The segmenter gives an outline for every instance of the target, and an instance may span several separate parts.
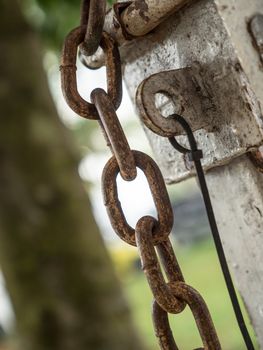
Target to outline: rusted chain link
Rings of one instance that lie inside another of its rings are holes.
[[[210,315],[206,305],[203,299],[197,291],[190,286],[183,282],[179,282],[168,285],[175,298],[184,302],[189,306],[195,319],[203,344],[203,350],[220,350],[221,348],[220,343],[218,338]],[[156,335],[159,339],[159,343],[162,350],[177,350],[178,348],[173,338],[169,323],[167,312],[161,307],[156,300],[153,305],[153,319]]]
[[[170,239],[168,239],[156,245],[156,247],[159,258],[162,264],[164,271],[169,282],[170,283],[180,281],[184,282],[184,278],[179,265],[172,246]]]
[[[101,39],[102,35],[106,12],[106,0],[82,0],[81,13],[81,19],[80,26],[86,26],[86,30],[84,39],[80,46],[81,53],[86,56],[90,56],[94,54],[97,50],[100,44]]]
[[[104,90],[100,89],[94,89],[91,95],[91,98],[97,110],[100,117],[100,120],[107,136],[109,143],[116,158],[120,172],[124,180],[130,181],[135,179],[137,172],[133,153],[131,151],[124,133],[117,116],[112,102],[108,94]]]
[[[96,107],[92,104],[84,100],[80,95],[78,91],[77,82],[76,69],[77,51],[80,44],[83,42],[86,30],[85,26],[80,26],[71,31],[66,38],[64,44],[62,54],[60,70],[61,70],[61,77],[62,91],[65,99],[71,109],[79,115],[85,118],[98,120],[99,116]],[[105,32],[103,33],[100,45],[106,54],[107,87],[108,93],[116,110],[119,106],[122,99],[122,78],[120,57],[118,48],[114,40]]]
[[[173,212],[169,198],[162,175],[156,163],[147,155],[138,151],[132,151],[134,156],[136,166],[140,168],[146,176],[153,198],[157,211],[158,217],[158,221],[154,227],[153,232],[153,238],[155,245],[166,239],[170,233],[173,225]],[[116,180],[117,176],[120,171],[116,157],[114,155],[105,166],[102,177],[102,190],[104,198],[104,203],[106,207],[112,226],[117,234],[126,242],[136,247],[135,231],[127,222],[121,206],[121,204],[118,198],[118,192]]]
[[[146,276],[154,297],[158,304],[167,312],[176,314],[182,312],[186,305],[175,297],[169,285],[165,280],[155,251],[153,240],[153,231],[156,220],[151,217],[147,216],[139,220],[136,226],[136,241],[141,259],[142,268]],[[168,254],[162,255],[166,262],[167,259],[176,263],[170,269],[176,274],[176,282],[184,280],[173,252],[171,249]]]
[[[160,349],[165,350],[179,350],[176,343],[175,342],[172,331],[170,327],[168,316],[168,313],[164,310],[161,307],[155,300],[153,303],[153,308],[152,315],[155,333],[155,336],[158,338]]]
[[[136,240],[140,255],[143,269],[155,299],[155,305],[153,309],[153,317],[156,333],[159,338],[161,333],[163,344],[160,341],[161,349],[167,349],[171,350],[177,348],[170,331],[169,322],[166,313],[181,313],[187,304],[189,305],[195,318],[197,326],[203,342],[205,350],[219,350],[221,348],[208,308],[198,292],[191,287],[184,283],[184,279],[170,243],[168,239],[158,245],[165,268],[168,279],[167,284],[163,276],[153,243],[153,228],[155,223],[152,217],[142,217],[136,225]],[[169,346],[164,344],[170,344]]]
[[[160,341],[161,349],[170,350],[177,349],[168,323],[167,312],[176,313],[182,312],[187,304],[191,308],[204,345],[204,350],[217,350],[221,349],[209,312],[202,298],[193,288],[184,283],[184,279],[170,241],[168,237],[173,227],[173,211],[162,175],[156,163],[147,155],[138,151],[131,150],[116,113],[122,98],[121,65],[118,47],[109,34],[103,32],[99,43],[104,2],[100,1],[96,6],[93,0],[83,2],[83,8],[81,26],[70,32],[65,41],[62,56],[61,67],[62,87],[63,93],[68,104],[77,114],[88,119],[96,119],[101,125],[106,141],[114,156],[105,165],[102,177],[102,187],[105,205],[112,225],[116,233],[127,243],[138,247],[142,265],[155,300],[154,307],[154,319],[157,336],[163,338],[163,342]],[[136,178],[137,168],[142,170],[147,179],[157,211],[157,219],[149,216],[142,217],[138,222],[135,229],[128,224],[118,198],[118,192],[116,179],[119,172],[125,180],[130,181]],[[84,100],[79,94],[77,86],[76,69],[77,53],[79,46],[83,46],[85,40],[88,55],[98,44],[104,51],[106,55],[107,81],[107,92],[101,89],[95,89],[91,94],[91,103]],[[100,28],[96,31],[94,27],[96,21],[94,17],[97,13],[94,9],[98,5]],[[162,272],[161,263],[165,273],[166,279]],[[89,28],[94,28],[89,34]]]

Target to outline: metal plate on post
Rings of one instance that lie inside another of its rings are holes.
[[[195,64],[191,67],[158,73],[151,76],[142,82],[137,92],[137,106],[144,124],[152,131],[158,135],[169,137],[175,135],[180,136],[180,143],[187,144],[179,125],[162,115],[162,110],[166,114],[181,113],[187,120],[195,132],[198,143],[204,154],[203,165],[206,170],[226,163],[231,159],[236,157],[259,145],[263,142],[263,138],[259,128],[260,118],[260,112],[252,93],[248,91],[243,73],[239,63],[234,66],[230,64],[226,65],[211,64],[202,66]],[[181,163],[176,170],[176,181],[191,175],[194,169],[190,168],[187,161],[182,156],[175,154],[176,164]],[[168,97],[166,103],[158,102],[157,93]],[[219,145],[215,149],[213,144]]]
[[[205,85],[202,76],[208,74],[198,65],[181,69],[161,72],[153,75],[143,81],[138,88],[136,96],[139,114],[144,123],[150,129],[160,135],[167,136],[177,136],[183,134],[179,124],[175,124],[166,118],[169,114],[176,113],[185,116],[193,131],[203,129],[209,131],[213,130],[215,111],[216,107],[213,101],[213,95],[209,86]],[[161,97],[167,97],[166,99]]]
[[[187,117],[195,130],[195,134],[199,147],[203,150],[204,156],[203,163],[205,170],[226,164],[235,158],[257,147],[263,143],[262,128],[262,114],[257,97],[252,90],[251,84],[243,67],[243,60],[239,60],[237,52],[225,27],[214,1],[204,0],[195,2],[166,22],[150,35],[137,41],[136,45],[122,49],[124,61],[124,73],[131,96],[135,96],[136,88],[146,79],[150,79],[146,85],[156,84],[156,75],[161,74],[162,85],[171,86],[163,90],[170,90],[176,101],[174,107],[169,103],[157,101],[157,105],[161,103],[165,116],[174,112],[178,112]],[[174,183],[193,175],[194,170],[189,168],[182,156],[175,152],[166,138],[159,136],[145,127],[147,135],[167,183]],[[185,136],[179,136],[179,142],[186,143]],[[139,109],[143,112],[144,107],[139,98]],[[155,108],[153,96],[150,103]],[[169,74],[161,73],[170,70]],[[251,42],[251,51],[254,49]],[[187,96],[189,92],[191,97]]]

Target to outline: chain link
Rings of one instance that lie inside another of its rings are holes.
[[[174,350],[178,349],[169,326],[167,313],[180,314],[188,304],[194,316],[205,350],[221,350],[220,344],[205,302],[193,288],[186,284],[172,247],[169,236],[173,226],[173,212],[163,177],[157,164],[147,155],[138,151],[131,150],[116,113],[121,102],[122,96],[121,65],[119,51],[115,41],[106,32],[102,32],[105,14],[105,1],[92,0],[82,2],[81,25],[69,33],[65,40],[61,62],[61,74],[63,94],[68,104],[76,113],[85,118],[98,120],[107,144],[114,155],[106,164],[102,175],[102,186],[104,201],[112,226],[121,239],[131,245],[138,247],[143,269],[154,297],[153,312],[153,318],[156,335],[159,339],[160,348],[164,350]],[[157,211],[157,219],[149,216],[142,217],[137,223],[135,229],[128,224],[120,202],[118,198],[117,175],[121,174],[124,180],[130,181],[135,179],[137,174],[137,167],[142,170],[147,180]],[[84,100],[79,94],[77,86],[76,69],[76,62],[78,49],[86,55],[91,55],[99,46],[104,50],[106,57],[107,81],[107,92],[101,89],[94,89],[91,95],[91,103]],[[96,29],[97,19],[99,24]],[[163,266],[164,276],[161,265]],[[94,18],[98,15],[98,19]]]
[[[76,64],[78,47],[83,41],[85,36],[86,26],[79,26],[70,32],[66,38],[64,44],[62,54],[60,70],[61,70],[61,77],[62,91],[65,99],[71,109],[79,115],[85,118],[99,120],[99,116],[96,107],[92,104],[84,100],[78,92],[76,71],[77,69]],[[101,48],[104,50],[106,58],[107,84],[107,92],[116,110],[119,107],[122,99],[122,78],[120,56],[118,48],[114,40],[104,31],[102,37],[100,44]]]
[[[147,179],[157,211],[158,216],[158,220],[153,230],[153,235],[154,243],[157,244],[162,241],[165,240],[170,233],[173,225],[173,213],[171,204],[169,198],[162,175],[157,165],[150,156],[138,151],[132,151],[135,161],[136,166],[142,170]],[[105,166],[102,176],[102,190],[104,198],[104,203],[106,207],[112,226],[117,234],[127,243],[136,247],[135,230],[127,222],[121,206],[121,204],[118,198],[118,192],[116,180],[118,174],[120,170],[115,156],[113,156]]]
[[[176,314],[181,312],[185,309],[185,304],[176,298],[170,287],[169,281],[166,283],[158,260],[153,241],[153,229],[155,225],[155,220],[151,217],[143,217],[138,222],[136,226],[136,242],[138,247],[141,260],[142,268],[146,276],[149,285],[155,299],[162,309],[167,312]],[[169,255],[167,254],[163,255],[166,262],[168,258],[171,262],[171,260],[175,263],[171,268],[172,271],[178,275],[174,282],[183,281],[183,277],[175,257],[173,251],[169,251]]]
[[[120,123],[116,114],[115,109],[111,100],[108,94],[104,90],[100,89],[94,89],[91,95],[91,99],[94,103],[100,117],[101,124],[105,132],[106,139],[109,141],[109,144],[112,149],[112,151],[116,158],[120,172],[124,180],[129,181],[134,180],[137,175],[137,171],[135,163],[134,156],[130,148]]]
[[[81,11],[81,17],[80,26],[86,26],[86,31],[84,39],[80,46],[81,53],[86,56],[93,55],[97,50],[100,44],[101,39],[103,32],[103,28],[105,19],[106,11],[106,0],[82,0]]]
[[[203,299],[197,291],[190,286],[183,282],[178,281],[178,282],[169,285],[170,289],[174,296],[176,298],[184,302],[189,306],[194,317],[203,343],[204,348],[198,348],[201,350],[220,350],[221,348],[212,320],[207,307]],[[153,306],[153,316],[152,314],[155,329],[156,337],[159,338],[159,345],[162,350],[177,350],[178,348],[175,342],[169,325],[169,321],[167,312],[155,299]]]

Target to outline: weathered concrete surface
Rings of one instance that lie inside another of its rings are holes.
[[[239,60],[234,47],[215,5],[214,1],[205,0],[195,2],[163,24],[151,35],[137,41],[128,48],[123,48],[123,59],[125,60],[124,73],[131,96],[134,98],[137,87],[144,79],[155,73],[165,70],[184,68],[198,63],[203,71],[201,89],[202,99],[206,101],[203,111],[197,111],[194,117],[202,119],[210,117],[214,132],[207,132],[204,128],[196,132],[197,141],[204,153],[204,165],[205,169],[224,164],[233,158],[262,143],[262,135],[261,130],[262,126],[261,111],[243,69],[242,64]],[[147,130],[151,144],[157,156],[165,178],[168,183],[182,180],[192,174],[191,170],[187,168],[182,157],[175,152],[167,140],[153,134]],[[183,115],[187,118],[192,117],[192,110],[186,108]],[[173,111],[180,111],[180,106],[175,106]],[[182,137],[180,141],[185,144],[186,138]],[[251,43],[251,51],[254,49]],[[196,77],[197,82],[200,77]]]
[[[248,24],[253,15],[257,13],[263,14],[263,0],[216,0],[215,2],[217,6],[219,13],[222,18],[238,57],[253,89],[262,107],[263,104],[263,65],[260,59],[259,53],[254,46],[252,38],[248,30]]]
[[[203,79],[203,98],[208,98],[214,108],[197,111],[197,118],[202,118],[201,112],[205,112],[206,117],[210,115],[214,130],[202,129],[195,132],[198,143],[204,152],[204,163],[206,170],[211,169],[207,174],[208,183],[211,193],[219,226],[228,258],[240,291],[247,306],[262,349],[263,347],[262,277],[263,251],[263,222],[262,218],[263,208],[263,176],[257,172],[245,155],[248,150],[262,143],[262,114],[259,101],[263,102],[263,77],[259,55],[253,46],[251,37],[247,31],[247,23],[252,15],[257,12],[263,12],[263,1],[259,0],[201,0],[192,3],[164,23],[150,35],[122,49],[124,75],[131,97],[135,99],[136,89],[141,82],[153,74],[166,70],[179,69],[189,66],[200,65],[206,73]],[[192,170],[187,168],[182,157],[174,151],[166,139],[146,130],[155,155],[167,182],[173,183],[192,175]],[[180,106],[172,106],[161,100],[162,110],[180,111]],[[179,140],[185,144],[185,137],[180,135]],[[188,112],[186,108],[183,114],[187,117]]]
[[[246,155],[236,159],[228,165],[211,170],[206,175],[219,228],[219,229],[231,270],[235,276],[235,280],[251,317],[252,322],[257,333],[259,342],[262,349],[263,343],[263,295],[262,291],[263,281],[263,173],[258,172]]]

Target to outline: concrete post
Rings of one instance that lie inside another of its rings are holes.
[[[135,100],[136,89],[141,82],[153,74],[163,71],[196,67],[200,67],[192,72],[192,80],[197,82],[198,94],[194,92],[192,97],[202,102],[193,117],[194,106],[188,106],[185,102],[183,114],[186,118],[206,118],[209,122],[209,126],[195,132],[198,143],[204,152],[204,166],[207,172],[207,180],[226,253],[236,282],[247,307],[261,347],[263,348],[263,228],[263,176],[254,166],[248,157],[247,152],[258,148],[263,142],[263,130],[261,106],[263,102],[263,67],[260,54],[248,29],[250,19],[257,13],[263,13],[263,0],[201,0],[193,2],[167,20],[150,34],[127,45],[122,50],[124,75],[131,97]],[[178,182],[194,174],[192,169],[188,168],[183,158],[172,149],[167,140],[146,130],[157,160],[168,183]],[[162,110],[182,112],[180,102],[171,104],[167,99],[161,98]],[[185,143],[185,137],[180,135],[180,141]]]

